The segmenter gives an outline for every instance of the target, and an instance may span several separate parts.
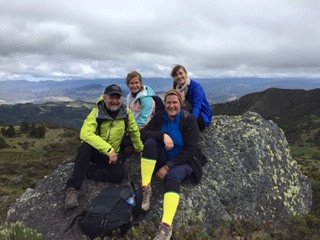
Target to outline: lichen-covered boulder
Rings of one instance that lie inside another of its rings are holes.
[[[190,179],[181,186],[181,199],[174,222],[175,228],[188,228],[195,224],[206,230],[213,226],[218,227],[223,223],[232,220],[242,219],[261,222],[272,222],[276,224],[286,223],[292,215],[307,213],[312,205],[312,194],[310,182],[301,172],[299,166],[291,157],[287,142],[282,131],[271,121],[264,120],[260,115],[249,112],[242,116],[216,116],[212,126],[201,134],[200,145],[209,162],[204,167],[204,174],[200,184],[194,185]],[[61,166],[49,176],[38,183],[35,189],[29,189],[9,210],[7,220],[11,222],[21,220],[28,226],[36,229],[44,235],[46,239],[81,239],[81,232],[76,226],[66,233],[63,231],[71,222],[74,217],[81,212],[83,208],[107,183],[96,183],[87,179],[82,186],[79,199],[80,205],[77,210],[67,211],[63,209],[64,191],[64,185],[72,169],[72,164],[61,165]],[[140,219],[141,223],[155,230],[161,218],[163,198],[163,190],[162,183],[154,177],[153,182],[153,193],[150,211]],[[140,179],[139,160],[136,156],[127,160],[125,166],[132,179]]]

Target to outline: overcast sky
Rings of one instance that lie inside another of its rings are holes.
[[[182,0],[178,1],[172,0],[60,0],[0,0],[0,80],[19,79],[39,80],[48,79],[125,77],[128,72],[134,70],[140,71],[144,77],[169,77],[173,64],[183,64],[192,77],[254,76],[295,76],[320,77],[320,0]]]

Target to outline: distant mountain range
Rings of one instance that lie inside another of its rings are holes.
[[[263,117],[267,119],[273,120],[279,124],[286,132],[293,131],[297,128],[297,124],[301,122],[306,122],[310,117],[315,116],[320,119],[320,88],[309,90],[286,89],[270,88],[261,92],[251,93],[241,97],[237,100],[223,103],[213,104],[213,109],[214,115],[241,115],[247,111],[257,112]],[[80,128],[85,118],[95,103],[79,101],[71,102],[50,102],[38,104],[29,103],[10,105],[4,104],[0,106],[0,122],[7,124],[12,124],[16,125],[21,123],[21,121],[34,122],[43,122],[68,127]],[[85,95],[86,89],[82,86],[77,92],[83,91],[83,98]]]
[[[31,103],[57,102],[62,101],[80,101],[95,102],[98,96],[102,94],[105,87],[110,84],[116,83],[122,87],[125,95],[129,92],[124,79],[116,78],[114,79],[97,79],[54,81],[44,81],[34,82],[21,80],[17,81],[0,81],[0,104],[13,104],[30,102]],[[320,87],[320,78],[209,78],[203,79],[194,79],[201,83],[206,93],[207,97],[211,103],[216,103],[230,101],[237,99],[246,94],[254,92],[262,91],[268,88],[301,89],[312,89]],[[160,95],[172,87],[172,78],[146,78],[142,81],[147,85],[151,86]]]
[[[281,119],[287,122],[294,120],[298,120],[312,114],[320,116],[320,88],[311,90],[293,90],[285,89],[271,88],[261,92],[251,93],[246,95],[235,101],[225,103],[215,104],[214,109],[215,114],[219,115],[223,114],[230,115],[241,115],[247,111],[257,112],[266,119]]]
[[[309,90],[295,90],[271,88],[264,91],[255,93],[248,94],[235,101],[217,104],[213,104],[213,110],[215,115],[241,115],[248,111],[257,112],[264,118],[276,122],[284,131],[288,140],[293,143],[299,142],[301,134],[304,133],[309,135],[320,129],[320,88]]]

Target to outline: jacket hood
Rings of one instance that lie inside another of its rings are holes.
[[[97,106],[99,103],[99,102],[103,101],[103,95],[102,95],[97,99],[96,104]]]
[[[140,98],[151,96],[155,96],[156,94],[152,88],[148,86],[144,85],[143,84],[143,88],[142,91],[139,92],[135,98],[135,100],[133,101],[135,101]],[[129,92],[127,96],[127,100],[128,98],[131,94],[130,92]]]

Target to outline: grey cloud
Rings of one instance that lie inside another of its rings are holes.
[[[267,73],[296,75],[301,74],[320,76],[320,45],[318,40],[320,36],[320,23],[319,18],[320,2],[316,1],[281,0],[259,1],[193,1],[189,0],[181,1],[128,1],[74,1],[42,1],[31,0],[27,1],[0,1],[1,6],[7,6],[0,9],[0,79],[16,78],[20,76],[75,77],[89,77],[122,76],[135,68],[148,76],[168,76],[173,64],[180,63],[187,65],[196,76],[236,75],[261,75]]]

